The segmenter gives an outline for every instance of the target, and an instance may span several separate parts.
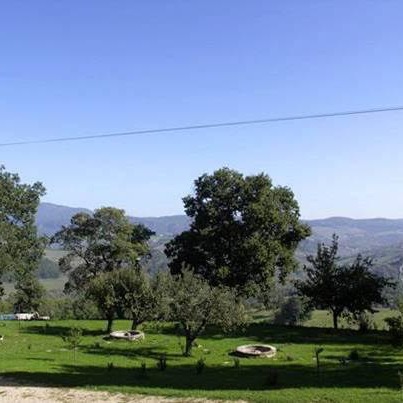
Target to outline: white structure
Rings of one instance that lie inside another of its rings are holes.
[[[16,313],[15,316],[16,320],[33,320],[35,316],[35,314],[33,313]]]

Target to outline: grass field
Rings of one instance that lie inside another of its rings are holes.
[[[183,341],[176,336],[172,325],[164,325],[158,329],[151,325],[145,326],[146,339],[140,342],[106,341],[102,339],[104,323],[100,321],[53,321],[48,323],[40,322],[0,322],[0,333],[5,337],[0,346],[0,372],[2,376],[30,382],[61,386],[80,387],[113,391],[185,397],[189,396],[228,399],[243,399],[255,402],[401,402],[403,398],[397,372],[403,365],[403,349],[391,347],[385,332],[376,331],[366,334],[344,329],[337,331],[328,328],[306,327],[291,328],[271,326],[263,323],[254,323],[243,333],[230,336],[224,336],[212,330],[199,340],[192,357],[182,357],[180,345]],[[234,368],[234,358],[229,354],[237,345],[258,342],[269,343],[280,349],[275,359],[240,359],[240,368]],[[72,351],[67,350],[61,337],[72,325],[83,328],[84,336],[75,358]],[[325,348],[321,355],[322,367],[320,374],[316,372],[313,350],[319,346]],[[341,364],[353,348],[358,350],[360,359]],[[156,364],[162,353],[166,355],[168,368],[160,372]],[[204,357],[206,366],[202,373],[196,373],[196,361]],[[127,329],[130,322],[117,321],[114,329]],[[145,374],[141,368],[142,362],[147,366]],[[107,369],[111,362],[114,369]]]
[[[304,322],[303,325],[306,327],[331,328],[333,327],[332,317],[328,311],[322,310],[314,310],[310,319]],[[384,318],[392,316],[397,315],[397,311],[390,309],[382,308],[372,315],[373,324],[377,330],[386,330]],[[269,322],[273,321],[274,316],[274,312],[266,311],[256,310],[250,312],[250,315],[255,322]],[[345,329],[358,328],[355,324],[350,322],[343,317],[339,319],[339,326],[341,329]]]
[[[312,315],[312,318],[308,320],[304,323],[304,326],[313,327],[333,327],[332,317],[328,311],[319,310],[315,310]],[[386,328],[384,319],[397,314],[397,312],[390,309],[381,309],[373,315],[373,320],[374,324],[378,330],[385,330]],[[345,319],[341,317],[339,327],[347,329],[355,326],[351,323],[350,323]]]

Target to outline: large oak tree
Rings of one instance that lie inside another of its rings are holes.
[[[195,180],[195,193],[183,199],[186,214],[192,219],[190,229],[177,236],[166,245],[166,254],[171,260],[169,264],[172,275],[180,273],[185,266],[206,279],[214,286],[223,285],[236,289],[239,293],[250,294],[256,284],[263,287],[276,275],[282,280],[297,266],[294,253],[299,242],[310,234],[310,228],[301,222],[298,203],[289,187],[274,186],[270,178],[264,174],[245,176],[238,172],[227,168],[216,170],[212,175],[204,174]]]

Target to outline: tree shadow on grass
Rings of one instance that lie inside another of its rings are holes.
[[[398,365],[402,361],[403,355],[402,349],[389,346],[367,346],[365,345],[358,348],[344,347],[338,347],[336,355],[332,353],[331,349],[325,348],[324,354],[321,354],[321,358],[328,360],[335,360],[341,362],[359,363],[378,364],[394,364]]]
[[[344,366],[333,364],[324,364],[319,375],[313,366],[290,363],[281,365],[271,364],[256,366],[243,366],[236,368],[220,366],[209,367],[207,361],[205,370],[199,375],[196,371],[195,362],[190,361],[187,365],[170,365],[169,359],[166,371],[160,371],[154,366],[149,367],[144,373],[138,364],[131,367],[115,367],[111,370],[107,370],[107,361],[104,367],[100,366],[80,365],[64,365],[56,368],[57,373],[40,372],[32,373],[22,371],[6,372],[1,375],[16,380],[52,386],[77,387],[81,386],[104,387],[127,387],[164,388],[182,390],[204,390],[209,391],[218,390],[246,390],[257,391],[273,389],[304,388],[376,388],[383,387],[397,390],[398,386],[397,372],[400,366],[394,365],[359,364]],[[274,384],[267,382],[275,371],[277,380]]]
[[[99,336],[107,334],[104,330],[100,329],[88,329],[84,327],[80,327],[78,322],[78,324],[74,326],[48,325],[50,324],[38,325],[32,325],[21,328],[21,332],[32,334],[44,335],[53,336],[60,336],[64,335],[73,327],[82,328],[83,336]]]
[[[246,337],[259,341],[270,341],[274,343],[323,344],[339,344],[343,343],[354,344],[366,344],[371,345],[378,344],[389,345],[390,341],[387,332],[383,331],[372,331],[365,333],[360,333],[359,331],[351,329],[337,329],[312,327],[288,326],[279,326],[256,323],[250,325],[244,333]]]
[[[129,346],[121,346],[124,348],[120,348],[113,346],[107,345],[109,346],[84,346],[80,347],[80,351],[90,354],[98,355],[106,357],[121,356],[134,359],[143,358],[148,358],[159,359],[163,355],[169,359],[180,359],[184,357],[181,353],[167,352],[167,348],[160,346],[143,346],[139,345]]]

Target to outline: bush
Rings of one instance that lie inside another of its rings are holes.
[[[291,296],[282,304],[279,310],[275,313],[274,323],[281,325],[285,325],[294,326],[300,324],[311,317],[312,311],[308,310],[300,297],[295,296]]]

